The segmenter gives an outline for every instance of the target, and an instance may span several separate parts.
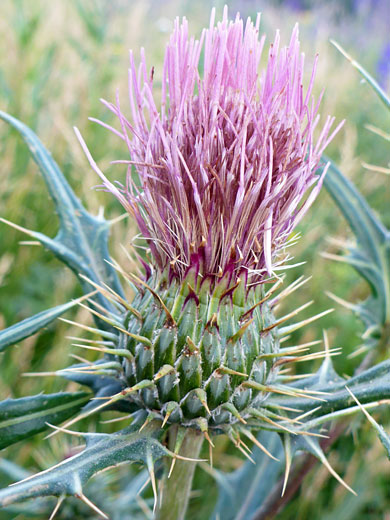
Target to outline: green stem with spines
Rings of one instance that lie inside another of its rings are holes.
[[[159,498],[159,503],[156,515],[156,520],[184,520],[192,487],[193,477],[197,462],[177,459],[172,472],[168,478],[169,467],[164,476],[162,490],[162,494]],[[186,428],[183,440],[180,448],[179,455],[183,457],[193,458],[198,458],[204,437],[200,431],[190,428]],[[170,433],[174,433],[172,427]]]

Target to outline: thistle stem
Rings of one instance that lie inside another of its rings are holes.
[[[169,479],[167,471],[164,477],[162,489],[162,494],[157,513],[156,520],[184,520],[192,487],[192,483],[195,469],[197,463],[185,460],[177,459]],[[182,457],[198,458],[203,441],[203,435],[195,429],[187,428],[179,453]]]

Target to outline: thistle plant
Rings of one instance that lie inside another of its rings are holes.
[[[6,506],[26,498],[52,495],[60,497],[51,519],[67,495],[76,495],[102,517],[109,518],[83,494],[83,484],[96,472],[127,460],[146,464],[154,494],[156,519],[184,519],[195,471],[204,439],[208,443],[210,464],[216,435],[226,435],[249,460],[251,445],[274,461],[285,458],[284,492],[294,452],[304,450],[314,453],[338,480],[353,491],[329,465],[319,445],[323,426],[334,417],[356,412],[362,404],[374,408],[390,391],[385,379],[388,362],[350,379],[345,389],[345,380],[335,374],[330,358],[338,351],[325,345],[324,352],[308,352],[315,342],[285,347],[287,335],[324,314],[296,323],[286,323],[309,304],[281,317],[275,315],[275,306],[305,282],[301,278],[283,289],[283,271],[291,266],[288,251],[298,237],[292,233],[318,195],[330,164],[320,158],[343,122],[335,126],[332,116],[320,123],[319,109],[322,95],[313,97],[317,56],[305,88],[303,59],[295,26],[288,46],[281,48],[279,32],[271,44],[265,66],[260,67],[265,39],[259,36],[260,18],[244,23],[239,15],[230,22],[226,8],[221,22],[215,23],[213,10],[210,25],[197,40],[189,37],[187,20],[177,20],[165,54],[161,92],[156,92],[153,68],[148,68],[143,51],[138,67],[134,55],[130,56],[129,83],[130,118],[116,97],[116,103],[103,102],[119,119],[116,128],[94,119],[123,140],[129,157],[113,161],[126,168],[126,182],[112,180],[98,168],[79,131],[75,131],[94,171],[102,178],[102,189],[113,194],[136,221],[140,232],[134,251],[142,272],[134,274],[109,257],[106,245],[109,225],[102,216],[92,218],[74,195],[54,161],[30,129],[4,112],[0,115],[22,134],[43,174],[57,208],[62,226],[55,240],[23,228],[72,268],[83,285],[86,296],[35,316],[0,333],[0,346],[2,350],[40,329],[74,305],[88,303],[96,327],[79,326],[93,336],[79,338],[79,347],[100,351],[103,359],[58,370],[57,375],[88,387],[91,392],[53,394],[0,402],[0,427],[4,433],[2,447],[50,427],[58,432],[81,435],[87,443],[84,451],[43,472],[0,492],[0,504]],[[131,425],[114,433],[85,433],[68,430],[75,422],[108,409],[126,414]],[[284,367],[318,358],[325,358],[319,371],[300,380],[289,376]],[[282,440],[285,455],[267,447],[258,430]],[[118,277],[135,293],[131,300]],[[156,473],[154,464],[161,459],[164,463]],[[376,385],[364,385],[376,375]],[[62,427],[54,426],[69,419]]]

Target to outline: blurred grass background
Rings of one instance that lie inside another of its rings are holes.
[[[368,123],[388,130],[388,116],[369,87],[329,42],[329,38],[336,39],[390,91],[390,9],[388,0],[284,0],[181,1],[177,0],[0,0],[0,107],[30,126],[50,150],[75,191],[93,214],[104,204],[106,217],[115,218],[121,214],[121,208],[110,195],[92,190],[99,182],[87,162],[73,133],[72,125],[79,128],[100,167],[114,178],[123,179],[125,171],[109,165],[112,159],[126,158],[126,148],[118,138],[88,120],[90,115],[115,124],[114,119],[100,103],[98,98],[113,100],[118,87],[124,111],[127,100],[128,49],[145,48],[148,64],[155,67],[155,77],[160,81],[164,49],[175,17],[185,15],[189,20],[191,33],[198,35],[208,24],[210,9],[214,4],[220,16],[224,3],[228,4],[232,17],[238,9],[244,18],[262,11],[262,29],[270,43],[276,29],[280,29],[283,43],[287,43],[295,22],[299,21],[302,47],[307,56],[307,73],[316,51],[320,54],[315,92],[327,87],[320,114],[334,114],[337,120],[346,119],[346,124],[326,152],[353,181],[390,228],[389,195],[389,176],[364,170],[362,162],[387,166],[389,161],[388,143],[366,129]],[[352,434],[338,442],[329,460],[359,493],[359,498],[351,497],[319,466],[313,471],[298,495],[277,518],[358,518],[377,519],[390,509],[388,482],[389,469],[380,446],[363,420],[357,446]],[[1,223],[0,232],[0,329],[35,313],[80,295],[75,276],[41,247],[20,243],[29,238]],[[338,251],[330,239],[352,240],[352,234],[324,190],[300,227],[302,238],[292,251],[296,262],[306,261],[306,265],[287,272],[290,282],[302,274],[313,278],[282,307],[283,314],[313,298],[315,303],[302,318],[335,306],[324,293],[328,290],[347,300],[356,301],[366,298],[368,288],[349,267],[323,258],[320,253]],[[0,215],[22,226],[54,236],[58,227],[51,202],[36,167],[16,132],[0,122]],[[52,392],[75,387],[55,378],[23,378],[22,372],[56,370],[71,363],[70,353],[80,354],[65,336],[80,334],[77,329],[59,321],[41,333],[12,348],[0,358],[0,398],[17,397],[42,391]],[[335,312],[294,335],[290,344],[322,338],[322,329],[327,329],[332,347],[341,346],[344,353],[334,361],[339,373],[350,375],[362,359],[349,357],[360,345],[361,324],[347,311],[337,306]],[[127,219],[114,226],[111,242],[112,255],[130,269],[120,244],[126,246],[136,231],[133,223]],[[39,466],[38,438],[8,450],[4,455],[32,467]],[[194,519],[206,517],[207,506],[201,496],[193,500],[192,515]],[[225,469],[232,469],[240,463],[239,457],[221,454],[217,463]],[[82,323],[90,322],[88,312],[81,308],[66,316]],[[314,367],[301,367],[305,373]]]

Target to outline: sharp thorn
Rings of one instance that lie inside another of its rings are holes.
[[[101,313],[82,303],[78,303],[80,304],[78,305],[87,310],[92,314],[96,316],[105,322],[114,327],[120,329],[121,324],[109,318]]]
[[[118,294],[107,284],[103,282],[104,287],[117,299],[119,303],[120,303],[130,312],[140,321],[142,322],[143,318],[139,311],[137,310]]]
[[[59,320],[77,327],[81,328],[85,330],[114,341],[116,342],[118,338],[117,337],[116,335],[109,332],[98,329],[84,325],[84,324],[79,323],[63,318],[58,318]]]
[[[65,498],[64,494],[63,496],[62,494],[58,499],[54,509],[51,514],[49,518],[49,520],[54,520],[54,518],[60,507]]]
[[[164,428],[170,416],[179,406],[176,402],[168,402],[166,406],[165,413],[165,415],[162,423],[161,428]]]
[[[211,415],[211,412],[208,406],[207,400],[207,396],[206,392],[202,389],[201,390],[200,388],[195,390],[195,393],[198,398],[202,404],[208,414]]]
[[[141,487],[138,491],[137,494],[138,496],[141,495],[141,494],[151,481],[150,476],[149,476]]]
[[[364,414],[368,420],[374,427],[378,428],[380,427],[373,417],[369,414],[365,408],[356,397],[352,392],[346,385],[345,387],[346,389],[354,400],[360,409]]]
[[[329,291],[325,291],[325,294],[331,299],[342,306],[348,309],[349,310],[354,310],[356,309],[356,305],[341,298]]]
[[[124,213],[119,216],[113,219],[109,220],[109,225],[111,226],[127,218],[129,215],[128,213]]]
[[[166,305],[165,304],[159,295],[145,282],[137,276],[132,273],[129,273],[131,277],[132,278],[138,283],[140,284],[148,290],[149,290],[154,297],[159,303],[166,314],[169,321],[172,325],[177,326],[177,324]]]
[[[281,496],[283,497],[285,492],[291,467],[291,451],[290,438],[287,436],[285,436],[284,450],[285,452],[285,468],[283,486]]]
[[[328,470],[331,474],[333,476],[349,491],[354,495],[357,496],[357,493],[344,481],[332,467],[327,460],[324,454],[322,452],[319,456],[322,463]]]
[[[147,381],[145,380],[130,388],[125,389],[118,393],[106,399],[109,399],[100,405],[79,415],[66,423],[64,427],[65,428],[91,415],[100,411],[110,405],[126,397],[130,394],[142,388],[144,388],[153,384],[151,381]],[[53,436],[59,432],[55,431],[45,437],[49,438]]]
[[[241,431],[260,449],[268,456],[272,459],[276,461],[280,461],[279,460],[271,454],[258,440],[250,431],[245,428],[241,428]]]
[[[57,371],[55,372],[39,372],[29,373],[31,372],[26,373],[22,373],[22,377],[35,377],[54,376],[58,376],[58,372]]]
[[[153,513],[155,513],[157,506],[158,500],[157,491],[156,480],[154,470],[154,466],[151,453],[149,449],[147,452],[146,460],[153,491],[154,498],[154,502]]]
[[[141,496],[137,495],[136,498],[137,504],[142,512],[144,513],[146,519],[151,520],[153,520],[154,516],[152,511],[149,507],[146,501]]]
[[[207,462],[207,459],[199,459],[187,457],[177,454],[179,453],[172,452],[172,456],[177,459],[192,462]]]
[[[204,431],[203,434],[210,446],[210,447],[214,448],[215,446],[212,441],[210,437],[208,432],[206,431]]]
[[[285,426],[271,419],[265,414],[263,414],[259,411],[255,409],[250,409],[250,412],[253,416],[258,418],[271,425],[289,433],[292,434],[296,435],[298,433],[293,430],[291,430]]]
[[[70,353],[69,356],[70,357],[82,363],[84,363],[90,365],[90,367],[85,367],[85,370],[96,371],[97,371],[97,368],[92,368],[92,366],[93,366],[91,362],[85,358],[73,353]],[[80,367],[79,370],[75,369],[73,371],[76,372],[84,370],[84,368]],[[62,369],[61,372],[67,371],[71,371],[73,370],[69,368],[70,369]]]
[[[270,301],[270,306],[272,307],[277,303],[278,303],[285,298],[289,296],[298,289],[300,288],[309,281],[312,277],[304,278],[304,276],[301,276],[275,297]]]
[[[271,325],[263,329],[262,329],[261,333],[265,333],[268,332],[274,328],[277,327],[286,321],[295,316],[300,312],[309,306],[314,302],[310,301],[300,307],[299,308],[284,316]]]
[[[102,511],[92,502],[82,493],[79,493],[75,495],[79,498],[87,505],[93,510],[106,520],[109,520],[109,517]]]
[[[8,226],[12,227],[17,230],[22,232],[34,238],[37,238],[38,233],[18,225],[12,222],[0,217],[0,222],[1,222],[8,225]]]
[[[69,430],[65,428],[56,426],[48,422],[44,423],[51,428],[57,431],[71,435],[79,437],[83,437],[84,435],[83,433],[70,430]]]
[[[165,426],[169,418],[170,414],[170,413],[167,412],[164,417],[161,427],[162,430]]]
[[[242,452],[247,459],[255,465],[257,465],[256,464],[252,457],[238,444],[237,443],[236,448],[237,448]]]
[[[249,319],[244,325],[241,326],[239,330],[228,339],[228,342],[231,343],[236,343],[243,335],[248,327],[253,323],[254,319],[254,318]]]
[[[92,344],[104,346],[113,346],[114,348],[115,344],[111,341],[97,340],[88,339],[83,337],[69,336],[65,336],[65,338],[74,341],[83,341],[81,342]]]
[[[176,463],[176,458],[173,458],[170,468],[168,475],[168,479],[169,479],[173,471],[174,467]]]
[[[101,293],[104,297],[118,307],[118,303],[120,303],[117,297],[115,296],[119,296],[114,291],[110,291],[106,289],[83,274],[81,272],[78,276],[88,283],[97,289],[97,291]]]
[[[158,414],[154,413],[155,412],[150,412],[146,418],[144,422],[140,428],[139,431],[140,432],[153,420],[159,417]]]
[[[217,369],[216,370],[215,372],[219,373],[223,373],[231,375],[235,375],[245,377],[249,377],[249,375],[245,373],[234,370],[227,367],[222,366]]]
[[[113,314],[102,305],[100,304],[96,301],[91,298],[89,298],[88,301],[89,304],[98,309],[103,313],[109,316]],[[96,292],[100,292],[98,291],[96,290]]]
[[[320,409],[321,409],[321,406],[319,406],[302,414],[294,418],[296,419],[293,420],[300,421],[310,415],[314,413]]]
[[[152,346],[152,342],[146,337],[131,333],[124,329],[117,329],[119,330],[123,333],[144,344],[150,347]]]
[[[71,345],[77,347],[82,348],[88,350],[98,351],[102,353],[105,353],[113,355],[120,356],[124,357],[133,362],[134,358],[134,357],[131,352],[125,349],[117,349],[97,346],[93,346],[75,343]]]
[[[278,336],[283,336],[297,330],[302,327],[334,311],[333,307],[332,309],[327,310],[312,317],[292,325],[280,328],[278,331]]]
[[[123,421],[124,420],[130,420],[128,419],[132,417],[130,416],[125,415],[123,416],[114,418],[106,420],[103,420],[99,421],[101,425],[102,424],[110,424]],[[141,431],[142,428],[141,427],[139,431]]]
[[[225,404],[221,405],[221,408],[225,409],[230,413],[243,424],[247,424],[247,421],[245,421],[236,408],[232,403],[223,403]]]
[[[302,410],[285,406],[283,405],[271,403],[267,403],[270,408],[274,408],[282,410],[289,411],[297,413],[300,413]]]
[[[42,243],[38,241],[34,241],[22,240],[24,241],[19,241],[18,244],[24,246],[42,246]]]

